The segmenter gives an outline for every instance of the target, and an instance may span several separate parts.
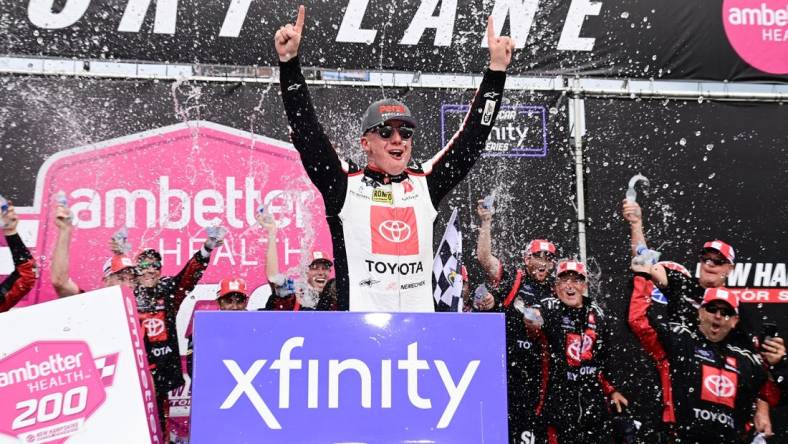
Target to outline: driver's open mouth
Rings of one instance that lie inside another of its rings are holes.
[[[404,150],[394,149],[388,152],[393,158],[397,160],[401,160],[404,153]]]
[[[324,284],[326,283],[326,279],[324,278],[315,278],[314,281],[319,284]]]

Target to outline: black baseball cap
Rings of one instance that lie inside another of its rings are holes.
[[[392,120],[399,120],[409,124],[415,128],[417,123],[410,110],[404,103],[395,99],[387,98],[371,103],[365,112],[362,121],[362,134],[377,126],[382,124],[387,121]]]

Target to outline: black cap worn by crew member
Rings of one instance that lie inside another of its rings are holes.
[[[389,120],[399,120],[407,123],[415,128],[417,124],[408,107],[403,103],[395,99],[387,98],[372,103],[365,112],[362,121],[362,134],[379,125]]]

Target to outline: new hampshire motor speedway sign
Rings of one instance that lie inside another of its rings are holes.
[[[502,314],[411,313],[231,312],[196,312],[195,323],[194,381],[192,405],[192,440],[193,444],[280,442],[295,443],[330,442],[363,443],[396,442],[505,443],[507,436],[504,324]]]

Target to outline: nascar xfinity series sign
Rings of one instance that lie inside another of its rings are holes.
[[[146,357],[132,296],[122,294],[118,286],[14,311],[0,315],[0,400],[0,443],[9,442],[71,444],[104,442],[121,443],[161,443],[154,392],[147,370]]]
[[[423,314],[381,313],[197,312],[195,320],[195,350],[192,416],[192,440],[193,444],[210,443],[285,442],[292,443],[321,442],[405,442],[506,443],[507,427],[503,317],[497,314],[470,315],[442,313]]]

